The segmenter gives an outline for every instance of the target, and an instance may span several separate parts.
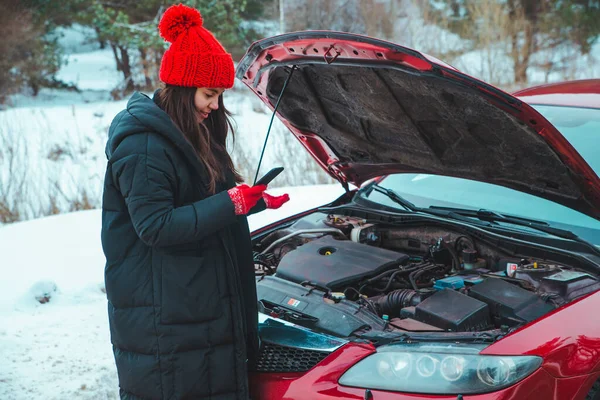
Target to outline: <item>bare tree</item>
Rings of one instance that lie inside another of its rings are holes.
[[[480,69],[477,75],[484,80],[493,84],[499,84],[506,83],[506,77],[510,73],[508,64],[504,61],[509,49],[507,43],[504,39],[511,30],[513,26],[510,20],[504,3],[493,0],[481,0],[475,2],[469,3],[467,7],[473,21],[471,28],[473,31],[471,35],[474,39],[474,48],[481,49],[482,55]]]

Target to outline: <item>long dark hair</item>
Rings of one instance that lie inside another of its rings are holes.
[[[166,85],[158,92],[158,104],[171,118],[174,123],[193,146],[200,160],[204,164],[208,174],[207,189],[213,195],[216,191],[217,182],[224,182],[228,171],[232,172],[237,183],[242,182],[242,178],[235,168],[226,148],[227,137],[230,132],[235,139],[234,128],[231,119],[231,114],[224,106],[222,93],[218,99],[219,109],[211,112],[206,120],[201,123],[197,122],[197,111],[193,102],[197,88]]]

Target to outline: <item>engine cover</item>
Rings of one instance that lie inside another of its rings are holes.
[[[361,280],[375,276],[387,270],[396,268],[398,264],[405,262],[410,257],[404,254],[347,240],[337,240],[328,235],[301,246],[285,255],[279,263],[276,274],[277,277],[299,283],[307,281],[332,290],[341,289]]]

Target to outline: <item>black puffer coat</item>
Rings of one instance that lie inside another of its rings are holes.
[[[106,150],[108,159],[103,198],[102,243],[106,259],[105,279],[111,335],[122,399],[204,399],[223,400],[248,398],[247,368],[256,356],[258,346],[256,294],[248,225],[245,217],[235,215],[234,206],[225,190],[235,185],[232,174],[215,195],[208,196],[204,190],[205,170],[192,148],[167,115],[147,96],[137,93],[130,98],[126,109],[118,114],[111,125]],[[265,207],[263,201],[252,210]]]

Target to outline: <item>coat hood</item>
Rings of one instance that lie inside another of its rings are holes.
[[[600,219],[600,181],[591,168],[554,126],[529,105],[500,90],[466,75],[436,59],[401,46],[359,35],[324,31],[307,31],[287,34],[262,40],[252,45],[238,66],[237,76],[264,102],[273,110],[285,86],[276,114],[329,175],[345,184],[359,185],[372,177],[393,173],[420,173],[451,176],[500,185],[548,199]]]
[[[108,159],[110,158],[123,139],[131,135],[142,133],[146,133],[150,131],[160,133],[167,137],[170,137],[170,131],[176,128],[169,119],[168,115],[161,110],[154,102],[154,101],[144,94],[135,92],[128,101],[125,109],[115,116],[109,128],[108,135],[108,139],[105,150]]]
[[[187,141],[182,133],[174,124],[168,114],[163,111],[151,98],[144,94],[137,92],[132,95],[128,102],[126,109],[120,112],[113,120],[109,129],[108,135],[108,139],[105,150],[107,158],[110,159],[112,155],[125,137],[136,134],[153,132],[167,138],[177,148],[183,153],[183,155],[200,176],[205,176],[206,171],[196,154],[191,144]],[[155,91],[155,98],[159,91]]]

